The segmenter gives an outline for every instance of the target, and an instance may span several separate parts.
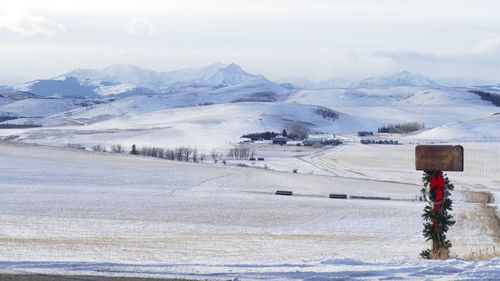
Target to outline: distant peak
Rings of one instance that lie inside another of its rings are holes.
[[[365,79],[355,84],[351,87],[359,87],[382,86],[429,86],[433,87],[439,85],[427,77],[417,73],[412,73],[406,70],[398,72],[394,73],[388,76],[383,76]]]
[[[225,65],[224,68],[226,69],[237,70],[242,71],[242,68],[238,65],[234,63],[230,63],[232,64]]]
[[[227,64],[219,62],[217,62],[204,67],[204,69],[219,70],[221,69],[232,70],[242,71],[242,68],[238,65],[234,63]]]

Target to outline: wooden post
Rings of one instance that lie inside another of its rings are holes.
[[[438,241],[433,239],[432,242],[432,252],[435,257],[439,256],[440,251],[440,247]],[[436,233],[440,233],[440,237],[442,237],[442,230],[439,224],[439,222],[437,218],[434,218],[433,222],[433,226],[436,232]],[[441,206],[440,202],[435,202],[433,205],[433,209],[435,214],[438,215],[441,213]]]
[[[445,259],[449,257],[449,247],[451,247],[451,242],[444,238],[447,227],[443,227],[442,223],[448,226],[453,224],[451,217],[447,215],[448,209],[451,209],[451,199],[449,208],[443,209],[442,203],[446,198],[448,194],[447,188],[453,189],[453,186],[447,187],[448,182],[443,177],[442,171],[464,171],[464,166],[463,155],[464,151],[463,147],[459,145],[420,145],[415,148],[415,160],[416,170],[420,170],[425,171],[425,175],[424,180],[430,180],[424,184],[428,189],[425,195],[430,204],[431,208],[428,205],[424,210],[424,217],[427,222],[424,225],[424,236],[432,240],[432,248],[424,251],[420,254],[423,258],[438,259]],[[430,179],[426,178],[430,175]],[[444,220],[441,223],[440,219]]]

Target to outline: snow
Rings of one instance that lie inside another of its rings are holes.
[[[414,136],[415,139],[420,140],[449,141],[449,142],[466,141],[468,142],[473,141],[477,141],[500,142],[500,115],[492,115],[487,117],[446,124],[430,130],[426,131]]]
[[[44,79],[28,82],[18,87],[19,90],[33,92],[40,95],[52,97],[61,96],[83,97],[118,96],[126,96],[139,94],[172,92],[189,90],[202,92],[251,82],[267,84],[283,91],[287,90],[259,75],[254,75],[246,72],[235,64],[229,64],[215,63],[199,69],[183,69],[170,72],[158,72],[125,64],[117,64],[101,69],[78,69],[51,79]]]
[[[146,277],[239,278],[247,280],[326,280],[333,278],[356,278],[360,280],[390,278],[409,280],[427,278],[447,280],[498,279],[500,260],[466,261],[457,258],[446,261],[422,261],[417,254],[428,245],[421,237],[421,213],[424,203],[416,201],[331,200],[327,198],[329,193],[383,195],[397,198],[412,197],[418,194],[420,186],[409,183],[303,174],[292,174],[268,170],[173,162],[148,158],[14,144],[0,144],[0,222],[0,272],[90,274]],[[453,195],[457,200],[453,214],[462,219],[450,232],[455,254],[463,255],[473,250],[495,245],[488,231],[479,231],[472,236],[462,224],[477,223],[476,218],[462,215],[471,213],[476,207],[463,201],[463,189],[457,188]],[[279,188],[310,196],[277,196],[272,193]],[[415,171],[412,181],[417,181],[421,175]],[[351,148],[366,148],[354,144]]]
[[[386,77],[382,76],[381,77],[371,78],[365,79],[351,86],[351,88],[361,88],[395,86],[416,86],[435,87],[439,86],[437,84],[428,78],[416,73],[411,73],[407,71],[400,71],[402,72],[395,73],[390,76]]]
[[[247,73],[235,64],[229,64],[215,63],[199,69],[185,69],[169,72],[157,72],[132,65],[118,64],[99,70],[93,70],[83,69],[75,70],[63,75],[76,78],[81,82],[85,84],[99,86],[108,83],[112,83],[116,86],[130,88],[130,85],[137,87],[142,87],[152,91],[161,92],[170,91],[185,88],[197,88],[204,87],[211,88],[232,85],[253,81],[266,80],[262,76],[254,75]],[[110,95],[109,90],[103,93]]]
[[[0,85],[0,92],[10,92],[15,90],[12,87],[4,85]]]
[[[399,141],[406,142],[469,141],[498,141],[498,119],[494,115],[499,109],[463,88],[450,88],[432,89],[420,87],[396,87],[360,89],[303,90],[288,96],[288,91],[274,84],[263,81],[252,81],[208,91],[189,91],[165,94],[141,94],[56,114],[64,109],[55,103],[48,113],[55,114],[41,119],[17,120],[8,122],[19,124],[36,122],[45,128],[26,129],[24,133],[14,132],[12,137],[21,140],[52,145],[64,145],[68,143],[79,143],[89,146],[96,144],[148,145],[177,147],[185,144],[187,138],[190,145],[207,150],[219,147],[226,147],[236,143],[243,134],[270,130],[279,132],[293,122],[302,122],[308,125],[312,132],[332,134],[352,134],[358,131],[375,131],[381,126],[406,122],[416,122],[425,124],[426,130],[409,135]],[[335,110],[340,117],[335,120],[323,119],[313,111],[325,107]],[[47,109],[53,105],[38,107],[36,103],[30,107],[20,107],[18,114],[25,112],[36,113],[35,107]],[[0,132],[3,137],[9,135],[10,131]],[[29,101],[19,101],[23,104]]]
[[[27,131],[19,136],[19,140],[54,145],[64,145],[68,143],[77,143],[90,147],[95,144],[109,145],[119,143],[128,147],[134,144],[139,146],[150,145],[165,147],[175,147],[182,146],[187,144],[207,151],[213,148],[226,147],[236,143],[242,135],[251,133],[269,131],[280,131],[288,127],[295,122],[303,122],[309,125],[314,132],[350,132],[353,127],[367,129],[377,127],[370,120],[366,120],[345,114],[340,114],[339,118],[334,120],[324,118],[316,111],[322,107],[305,105],[274,103],[235,103],[170,109],[166,110],[153,110],[161,103],[153,102],[135,106],[137,99],[119,100],[124,103],[113,103],[97,107],[93,110],[75,113],[70,116],[72,121],[87,124],[86,126],[71,126],[40,128]],[[67,122],[69,116],[61,115],[54,118]],[[134,101],[134,103],[125,103],[127,101]],[[159,100],[153,97],[153,101]]]
[[[316,90],[304,90],[291,95],[287,102],[298,104],[309,104],[325,106],[341,112],[371,120],[379,126],[390,124],[397,124],[407,122],[415,122],[422,123],[428,128],[434,128],[449,123],[484,118],[499,111],[498,108],[480,99],[477,95],[470,93],[466,89],[454,88],[431,89],[418,87],[391,87],[383,89],[358,89],[354,90],[338,89]]]
[[[0,270],[30,272],[53,273],[82,275],[108,272],[109,275],[120,276],[137,276],[152,277],[181,276],[185,278],[204,278],[208,279],[223,278],[235,280],[280,280],[303,280],[316,281],[344,279],[353,280],[378,280],[382,279],[411,280],[420,280],[428,278],[435,280],[496,280],[499,276],[495,269],[499,263],[498,259],[478,262],[469,262],[461,260],[426,262],[390,261],[384,262],[364,262],[348,259],[334,259],[312,264],[276,264],[267,266],[230,264],[218,265],[196,265],[186,268],[186,264],[128,264],[68,262],[5,262],[0,264]]]
[[[48,116],[82,107],[82,100],[66,99],[49,99],[29,98],[25,99],[9,103],[5,105],[0,105],[0,112],[9,112],[14,114],[18,116],[27,117],[43,117]]]
[[[491,106],[491,103],[482,100],[476,95],[469,92],[467,88],[450,88],[442,87],[438,89],[434,88],[420,87],[394,86],[396,87],[345,89],[304,90],[292,95],[289,100],[290,102],[314,104],[320,103],[324,106],[334,107],[359,106],[369,107],[376,106],[392,107],[395,106],[439,106],[443,107],[454,106],[467,106],[476,105]]]
[[[437,87],[422,77],[401,73],[391,78],[394,83],[363,88],[303,90],[294,93],[258,75],[245,74],[237,65],[215,64],[202,69],[189,69],[168,73],[149,72],[130,65],[116,65],[100,71],[82,70],[74,72],[85,86],[99,87],[104,95],[140,89],[135,87],[142,82],[176,91],[162,94],[144,93],[93,104],[87,100],[43,99],[25,94],[0,96],[0,111],[35,118],[10,120],[15,123],[36,122],[45,127],[8,130],[0,128],[0,137],[21,142],[0,142],[0,272],[86,274],[128,276],[260,280],[402,279],[463,280],[500,280],[500,259],[493,258],[482,261],[463,260],[479,250],[484,252],[498,247],[498,229],[487,222],[495,219],[484,212],[485,205],[470,199],[472,192],[488,192],[500,199],[500,118],[499,109],[463,88]],[[457,188],[453,191],[455,224],[448,235],[453,242],[452,259],[445,261],[426,261],[419,259],[418,253],[429,246],[423,239],[421,215],[424,203],[417,200],[421,187],[421,173],[414,170],[414,150],[417,143],[458,143],[465,148],[465,172],[448,174]],[[238,143],[243,134],[266,131],[280,131],[294,122],[301,122],[320,135],[334,134],[345,142],[341,146],[321,148],[273,145],[265,142],[245,144],[265,161],[227,160],[226,165],[209,161],[202,163],[183,163],[150,158],[75,150],[62,147],[73,142],[84,146],[121,144],[126,147],[152,145],[167,148],[190,146],[207,153],[214,148],[221,152]],[[427,129],[404,135],[377,134],[372,138],[398,140],[401,145],[361,145],[355,131],[375,131],[381,125],[402,122],[424,122]],[[335,200],[327,198],[330,193],[367,196],[389,197],[393,200]],[[317,111],[326,107],[338,114],[337,118],[325,119]],[[292,190],[296,196],[275,196],[275,190]],[[70,81],[62,78],[55,83]]]
[[[134,84],[126,83],[121,83],[123,84],[111,85],[99,85],[95,90],[96,93],[102,96],[114,95],[118,95],[120,94],[129,92],[137,88]]]

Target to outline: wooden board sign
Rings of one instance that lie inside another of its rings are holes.
[[[464,167],[463,156],[464,150],[462,146],[458,145],[453,146],[451,145],[418,145],[415,150],[415,156],[416,170],[433,171],[463,171]]]

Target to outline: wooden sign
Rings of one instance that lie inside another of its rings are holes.
[[[462,146],[458,145],[453,146],[451,145],[418,145],[415,150],[416,159],[416,170],[433,171],[463,171],[464,167],[463,156],[464,150]]]

